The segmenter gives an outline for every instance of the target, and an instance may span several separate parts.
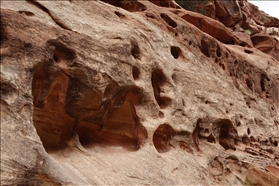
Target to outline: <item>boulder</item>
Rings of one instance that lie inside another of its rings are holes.
[[[277,41],[270,36],[266,34],[256,34],[251,37],[251,41],[252,40],[254,46],[261,51],[270,55],[274,58],[278,60],[279,60],[279,45],[278,41]]]
[[[241,21],[242,21],[242,12],[239,5],[237,0],[224,0],[222,1],[215,1],[215,6],[216,18],[227,27],[233,27]]]

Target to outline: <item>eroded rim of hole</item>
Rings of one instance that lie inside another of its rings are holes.
[[[164,118],[164,113],[161,111],[159,111],[159,118]]]

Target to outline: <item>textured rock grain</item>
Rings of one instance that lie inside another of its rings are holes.
[[[241,185],[279,185],[279,153],[278,147],[279,137],[279,79],[278,42],[276,34],[270,34],[267,28],[258,30],[258,35],[233,34],[232,29],[211,18],[182,9],[173,1],[72,1],[1,1],[1,184],[6,185]],[[244,1],[236,7],[233,19],[222,21],[230,27],[241,19],[245,19],[240,11],[251,5]],[[273,17],[271,22],[255,23],[267,27],[277,25],[279,21]],[[221,37],[215,33],[224,33]]]

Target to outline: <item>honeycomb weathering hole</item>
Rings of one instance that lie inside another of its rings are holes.
[[[54,53],[53,58],[53,60],[56,62],[58,62],[58,58]]]
[[[246,85],[247,85],[249,89],[253,91],[253,80],[249,79],[246,79]]]
[[[247,133],[249,136],[251,132],[249,128],[247,128]]]
[[[76,132],[82,145],[99,145],[106,148],[114,146],[120,147],[123,149],[133,151],[138,150],[147,138],[147,132],[145,128],[141,123],[137,115],[136,107],[140,105],[143,95],[140,88],[134,87],[119,87],[117,83],[113,82],[108,84],[109,88],[106,89],[106,99],[102,100],[103,95],[99,96],[100,93],[84,84],[82,79],[75,79],[67,76],[58,68],[53,67],[45,64],[35,72],[32,83],[32,91],[34,108],[33,117],[33,123],[46,151],[57,151],[69,147],[68,141],[73,138]]]
[[[165,87],[167,80],[166,82],[166,77],[161,69],[157,69],[152,72],[152,84],[154,95],[155,98],[160,108],[162,109],[166,108],[172,104],[172,100],[170,98],[163,96],[160,95],[163,93],[164,93],[164,85]]]
[[[177,131],[173,129],[171,125],[164,123],[166,124],[161,124],[156,130],[154,133],[153,138],[153,143],[156,149],[159,153],[167,152],[172,149],[181,149],[188,152],[189,153],[193,153],[193,147],[196,147],[193,140],[192,134],[186,131]]]
[[[140,72],[139,68],[134,66],[132,69],[132,73],[134,80],[135,80],[139,79],[140,73]]]
[[[178,59],[181,53],[181,49],[179,47],[175,46],[171,46],[171,51],[170,49],[172,56],[176,59]]]
[[[218,142],[223,148],[227,150],[229,149],[236,150],[236,146],[238,142],[239,136],[238,136],[236,128],[233,126],[232,122],[228,119],[222,119],[206,118],[202,118],[204,119],[199,118],[195,129],[193,133],[193,137],[202,141],[207,140],[207,142],[213,143]],[[197,142],[196,144],[198,149],[199,143],[199,142],[195,140]]]
[[[246,49],[243,51],[248,54],[252,54],[253,52],[253,51]]]
[[[170,18],[167,14],[163,13],[160,14],[160,15],[163,20],[169,25],[174,28],[177,27],[177,23]]]
[[[159,105],[161,109],[165,109],[166,108],[172,104],[172,99],[168,97],[162,97],[160,98],[161,102]]]
[[[269,81],[271,80],[264,74],[261,74],[260,81],[261,90],[264,91],[266,91],[268,86],[267,86]]]
[[[127,150],[132,151],[138,150],[143,143],[147,138],[147,132],[144,126],[141,124],[137,115],[135,106],[139,103],[141,99],[137,93],[138,90],[131,90],[126,93],[121,106],[110,113],[104,127],[100,131],[100,128],[96,125],[89,124],[85,122],[80,124],[81,125],[77,128],[77,132],[80,137],[81,144],[87,147],[88,146],[119,146]]]
[[[53,58],[55,62],[58,62],[63,60],[70,61],[74,60],[77,56],[75,50],[68,47],[61,43],[55,43],[56,47],[55,45],[54,55]]]
[[[230,120],[224,119],[219,119],[221,120],[217,121],[217,125],[220,126],[219,140],[219,144],[227,150],[227,149],[231,149],[235,150],[234,143],[234,139],[232,135],[237,133],[235,128],[233,126],[232,122]]]
[[[210,46],[210,42],[204,39],[203,40],[202,38],[201,43],[200,49],[203,54],[207,57],[209,58],[210,56],[210,50],[209,52]]]
[[[131,44],[132,48],[131,46],[131,52],[132,56],[136,59],[140,59],[140,54],[141,56],[140,49],[137,42],[136,41],[132,41]]]
[[[75,122],[75,119],[69,116],[64,112],[64,103],[68,86],[68,77],[61,72],[52,72],[49,67],[44,66],[37,70],[33,78],[32,85],[32,91],[34,108],[33,117],[33,122],[39,136],[46,150],[52,150],[64,148],[66,145],[64,142],[71,136],[72,132],[72,128]]]
[[[156,149],[159,153],[166,152],[170,150],[172,148],[170,143],[171,137],[171,136],[175,134],[177,132],[168,124],[163,124],[159,126],[154,133],[153,138],[153,143]]]

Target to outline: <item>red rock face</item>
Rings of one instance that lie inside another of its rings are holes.
[[[232,0],[227,0],[223,1],[215,1],[215,7],[216,16],[221,23],[228,27],[232,27],[236,25],[238,22],[242,21],[242,13],[239,6],[238,1]]]
[[[199,14],[191,12],[190,12],[180,16],[183,18],[183,19],[199,28],[202,31],[210,35],[220,41],[226,44],[233,44],[234,42],[234,38],[232,34],[224,25],[219,22],[208,18]]]
[[[277,18],[273,17],[270,16],[263,12],[258,9],[258,7],[253,4],[243,1],[241,4],[241,9],[246,18],[247,22],[247,23],[251,23],[249,20],[249,19],[252,20],[256,22],[256,24],[266,27],[277,27],[279,26],[279,22]]]
[[[261,51],[270,55],[275,59],[279,60],[279,42],[274,39],[270,36],[266,34],[256,34],[252,36],[251,39],[255,47]]]
[[[143,95],[139,88],[135,86],[126,86],[122,87],[105,74],[101,74],[94,70],[89,69],[76,62],[76,52],[63,43],[63,38],[60,39],[47,41],[52,49],[53,47],[53,58],[50,65],[44,64],[35,73],[32,84],[32,92],[34,100],[34,124],[40,136],[45,148],[63,148],[65,145],[65,141],[69,139],[75,131],[80,136],[81,144],[92,145],[96,143],[105,144],[122,145],[130,149],[137,149],[147,137],[146,129],[141,125],[135,109],[136,105],[142,103]],[[41,115],[47,117],[42,120]],[[133,76],[137,76],[135,71]]]
[[[6,185],[226,185],[278,185],[279,99],[279,78],[278,47],[276,28],[261,28],[257,22],[250,21],[254,17],[247,13],[251,8],[249,2],[223,1],[211,1],[203,6],[214,8],[215,19],[180,8],[174,1],[111,1],[45,1],[23,2],[3,1],[1,7],[1,184]],[[248,28],[255,28],[256,32],[247,32]]]

